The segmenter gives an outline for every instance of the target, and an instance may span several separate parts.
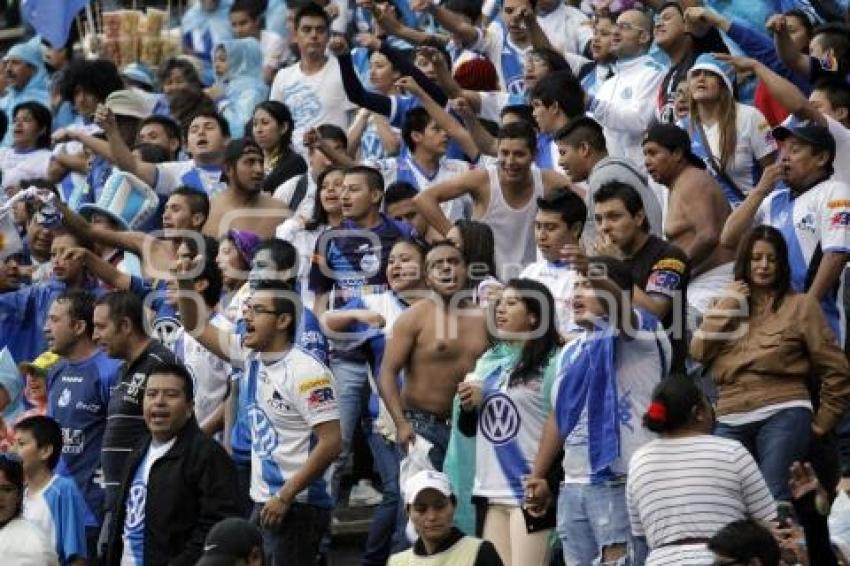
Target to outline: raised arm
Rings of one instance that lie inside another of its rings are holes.
[[[722,229],[719,244],[729,249],[735,249],[741,239],[752,227],[759,208],[764,200],[774,188],[782,174],[782,167],[780,163],[775,163],[765,169],[759,182],[740,205],[734,209],[727,219]]]
[[[428,33],[423,31],[411,28],[405,25],[390,12],[390,6],[386,3],[372,3],[371,8],[371,12],[376,21],[383,31],[390,35],[403,39],[414,45],[418,45],[432,41],[436,41],[444,46],[448,43],[449,39],[442,35]]]
[[[385,40],[381,46],[381,51],[390,61],[395,69],[403,76],[411,76],[425,92],[438,104],[445,106],[448,101],[448,97],[443,89],[425,76],[416,66],[412,64],[409,58],[394,48]],[[429,58],[440,76],[451,75],[445,60],[436,49],[429,47],[421,47],[416,51]]]
[[[402,77],[396,84],[400,86],[418,98],[430,117],[456,141],[472,162],[477,161],[480,151],[469,131],[442,107],[436,103],[411,77]]]
[[[341,36],[335,36],[330,39],[329,48],[336,55],[346,96],[351,103],[371,111],[388,117],[392,110],[392,102],[389,96],[378,93],[367,91],[358,78],[354,68],[347,42]]]
[[[795,47],[793,42],[787,29],[786,20],[784,15],[778,14],[771,17],[767,23],[767,29],[773,31],[776,50],[783,64],[793,72],[804,77],[808,78],[810,74],[810,68],[811,66],[809,56],[801,52]]]
[[[101,104],[97,109],[95,116],[95,121],[105,132],[112,154],[112,160],[119,169],[133,174],[152,187],[156,186],[157,170],[154,164],[145,162],[135,157],[125,142],[118,127],[116,117],[106,106]]]
[[[481,153],[491,156],[495,156],[497,152],[497,139],[483,125],[477,116],[472,104],[466,96],[451,100],[451,104],[454,109],[461,118]],[[479,103],[480,109],[480,97],[478,97]]]
[[[419,212],[423,215],[428,223],[444,236],[451,229],[451,224],[440,207],[441,203],[450,201],[466,194],[471,195],[476,206],[484,200],[485,191],[489,191],[488,172],[475,170],[465,173],[454,178],[434,185],[419,193],[414,199],[414,204]]]
[[[464,47],[470,47],[478,41],[482,32],[477,28],[461,19],[458,15],[443,7],[429,2],[428,5],[437,22],[451,34],[460,39]]]

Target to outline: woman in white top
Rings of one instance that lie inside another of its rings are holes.
[[[652,401],[644,417],[644,426],[662,436],[638,449],[631,459],[627,478],[627,503],[632,531],[636,537],[645,537],[650,550],[646,566],[714,565],[713,554],[705,547],[708,540],[729,522],[746,518],[768,521],[776,516],[776,504],[757,465],[747,449],[738,442],[710,435],[714,424],[713,407],[692,379],[674,374],[659,384],[653,393]]]
[[[283,224],[277,228],[276,237],[291,241],[298,254],[298,279],[302,299],[305,307],[312,308],[315,297],[308,287],[308,278],[312,259],[318,240],[322,233],[331,228],[338,227],[342,221],[342,207],[340,199],[345,168],[332,166],[320,174],[317,179],[318,196],[314,210],[313,218],[305,224],[304,228],[290,234]]]
[[[720,185],[733,207],[737,206],[757,183],[763,169],[775,161],[777,149],[769,124],[760,111],[753,107],[736,102],[734,95],[734,70],[729,64],[720,61],[708,53],[699,56],[689,72],[690,114],[686,124],[691,140],[694,153],[704,159],[710,171]]]
[[[11,147],[0,148],[0,172],[2,172],[2,188],[19,187],[22,180],[46,178],[51,157],[50,140],[52,119],[50,111],[40,103],[29,101],[17,105],[13,112],[13,141]]]
[[[40,529],[21,517],[24,487],[22,464],[19,458],[13,454],[0,454],[0,555],[4,564],[19,566],[58,566],[58,560],[55,550]]]

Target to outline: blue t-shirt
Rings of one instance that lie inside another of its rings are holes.
[[[59,475],[54,475],[48,484],[40,492],[32,493],[28,490],[25,495],[23,517],[36,525],[48,536],[52,535],[60,566],[70,564],[74,559],[87,557],[87,551],[84,521],[85,503],[74,481]]]
[[[115,383],[121,362],[108,357],[104,352],[99,351],[88,359],[77,363],[72,363],[64,360],[52,368],[48,376],[48,414],[59,423],[63,434],[63,447],[61,459],[56,470],[58,474],[73,479],[84,497],[86,504],[86,526],[100,526],[103,517],[104,494],[101,478],[101,445],[106,424],[108,403],[111,390]]]

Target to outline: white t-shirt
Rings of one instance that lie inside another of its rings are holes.
[[[537,16],[538,22],[555,50],[565,55],[570,54],[581,54],[588,43],[592,38],[593,32],[591,23],[588,17],[577,8],[561,3],[557,8],[548,14]]]
[[[736,147],[734,161],[726,166],[726,172],[745,195],[749,193],[756,184],[756,174],[759,169],[758,161],[776,151],[777,147],[772,135],[770,125],[759,110],[752,106],[736,103]],[[721,153],[720,140],[720,121],[709,127],[704,126],[704,130],[714,156],[719,163]]]
[[[160,163],[156,165],[156,181],[153,187],[157,193],[163,195],[169,195],[179,187],[184,185],[199,190],[203,190],[211,197],[227,188],[227,183],[223,180],[221,167],[215,166],[205,167],[196,165],[193,160]]]
[[[519,277],[535,280],[546,286],[552,294],[555,302],[555,312],[557,328],[560,334],[564,336],[574,329],[572,304],[576,275],[576,271],[568,265],[558,265],[545,260],[540,260],[528,265],[521,273]]]
[[[282,102],[290,109],[295,125],[293,136],[293,142],[297,151],[303,153],[303,134],[305,130],[324,124],[332,124],[346,130],[349,123],[349,111],[352,107],[345,94],[338,62],[333,58],[329,58],[322,70],[312,75],[304,75],[299,62],[279,70],[271,87],[269,99]]]
[[[288,54],[288,48],[282,36],[275,32],[268,30],[262,30],[260,40],[261,48],[263,55],[263,65],[268,68],[279,69]]]
[[[40,529],[28,521],[19,517],[12,520],[0,529],[0,554],[5,564],[17,566],[58,566],[58,559],[51,543]]]
[[[25,152],[18,152],[10,147],[1,147],[0,152],[0,171],[2,175],[2,188],[19,185],[22,180],[46,179],[52,153],[49,149],[38,149]]]
[[[621,337],[616,338],[615,362],[620,426],[620,456],[611,466],[611,471],[616,475],[626,475],[631,455],[639,448],[657,436],[642,426],[641,417],[650,403],[653,389],[669,373],[671,357],[671,345],[662,325],[656,321],[655,330],[651,332],[642,332],[633,338]],[[564,441],[564,451],[563,466],[565,483],[576,484],[589,484],[591,480],[588,446],[589,436],[586,406],[577,424]],[[560,356],[557,377],[553,385],[552,404],[556,405],[560,383],[564,376],[563,367],[576,361],[587,336],[582,335],[566,345]],[[644,315],[639,311],[633,311],[641,319]]]
[[[530,43],[524,47],[520,47],[514,44],[501,21],[493,21],[483,33],[479,32],[479,39],[470,49],[481,53],[494,64],[499,79],[500,89],[510,94],[519,95],[524,94],[524,72],[525,58],[532,48]]]
[[[120,566],[144,566],[144,551],[146,504],[146,498],[150,471],[154,463],[168,452],[175,443],[177,438],[175,437],[165,443],[158,443],[152,440],[143,461],[136,470],[126,502],[126,513],[122,534],[123,550]]]
[[[298,346],[293,346],[281,359],[273,363],[265,363],[249,350],[242,349],[244,359],[249,382],[254,383],[256,388],[250,400],[251,446],[251,479],[250,494],[253,502],[264,503],[280,490],[287,480],[299,471],[307,461],[314,442],[312,427],[339,419],[334,378],[329,368]],[[330,465],[309,487],[296,496],[295,501],[330,508],[335,504],[330,489],[334,465]]]
[[[828,129],[835,141],[836,147],[836,158],[833,163],[834,171],[833,180],[845,183],[850,183],[850,159],[847,158],[850,156],[850,130],[834,119],[825,115]]]
[[[299,226],[303,225],[297,217],[304,219],[309,219],[313,217],[317,191],[317,185],[312,175],[309,171],[302,175],[298,175],[287,180],[275,189],[273,197],[281,201],[288,207],[289,207],[296,190],[297,186],[303,175],[307,175],[307,188],[303,198],[298,205],[297,209],[293,213],[293,217],[286,220],[283,224],[288,226],[290,230],[294,228],[293,222],[298,222]],[[286,239],[283,235],[277,236]]]
[[[776,505],[761,472],[748,450],[736,441],[708,435],[654,440],[635,451],[630,463],[627,484],[627,504],[633,533],[637,536],[645,536],[651,551],[646,564],[653,566],[691,564],[712,564],[713,554],[702,544],[662,546],[682,539],[709,538],[730,522],[746,518],[768,521],[776,516]]]

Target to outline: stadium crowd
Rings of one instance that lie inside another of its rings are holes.
[[[850,564],[850,382],[846,276],[850,245],[850,32],[841,1],[537,0],[198,0],[163,11],[84,9],[64,44],[53,44],[24,4],[27,38],[8,49],[0,62],[0,563],[7,566],[311,565],[333,563],[331,534],[343,507],[373,506],[357,564],[474,566],[707,565]],[[150,52],[168,43],[136,35],[135,25],[164,15],[164,32],[179,50],[152,66]]]

